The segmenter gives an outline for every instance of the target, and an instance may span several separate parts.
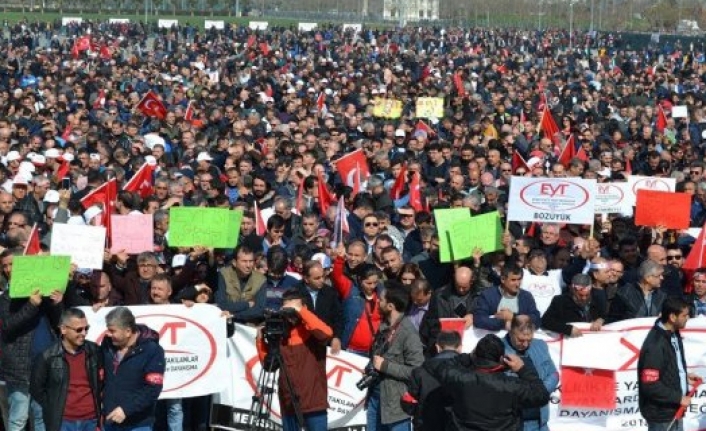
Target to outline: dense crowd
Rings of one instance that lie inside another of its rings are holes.
[[[684,231],[638,227],[630,214],[611,214],[590,226],[510,222],[499,250],[476,250],[470,260],[441,263],[434,209],[465,208],[473,215],[498,211],[505,220],[511,176],[595,178],[601,183],[626,181],[628,174],[676,178],[676,190],[692,195],[691,226],[700,228],[706,220],[706,111],[706,70],[703,47],[679,45],[628,51],[617,34],[576,34],[570,51],[567,32],[412,27],[390,30],[323,28],[302,33],[287,27],[255,30],[241,27],[202,31],[189,27],[156,30],[141,24],[82,23],[63,28],[35,22],[6,26],[0,57],[0,217],[2,228],[2,371],[12,407],[4,412],[6,430],[21,431],[27,422],[29,401],[21,412],[12,406],[15,394],[28,394],[33,358],[49,346],[55,335],[59,307],[215,302],[233,322],[260,325],[267,309],[281,309],[283,299],[299,300],[331,329],[325,338],[333,353],[344,350],[368,356],[377,372],[394,374],[381,355],[371,353],[379,328],[396,327],[390,316],[407,316],[419,350],[407,368],[435,355],[441,318],[462,318],[466,328],[518,330],[520,335],[539,327],[576,337],[583,331],[570,322],[588,322],[594,331],[607,322],[658,315],[667,297],[686,298],[694,315],[706,314],[706,271],[687,277],[681,268],[694,239]],[[108,213],[154,215],[154,250],[136,255],[105,252],[103,271],[73,267],[67,291],[43,298],[10,299],[8,293],[13,256],[23,254],[36,231],[42,250],[47,253],[54,224],[100,224]],[[236,249],[178,248],[169,246],[169,210],[179,205],[238,209],[244,211]],[[411,368],[372,390],[369,429],[399,429],[389,425],[408,418],[399,403],[384,401],[402,394]],[[169,403],[162,427],[175,431],[205,428],[208,399],[186,401]],[[368,172],[351,180],[340,175],[337,159],[361,149]],[[82,199],[115,178],[119,189],[114,205],[82,205]],[[414,114],[418,97],[443,98],[443,117],[419,119]],[[394,99],[403,103],[399,118],[375,116],[376,99]],[[146,186],[123,188],[144,164],[154,171]],[[558,294],[542,306],[530,292],[539,284]],[[533,429],[546,429],[547,411],[528,412]],[[559,124],[556,134],[537,128],[545,111]],[[687,106],[688,116],[675,118],[669,114],[676,106]],[[567,144],[581,157],[561,158]],[[519,335],[507,346],[523,353]],[[145,97],[153,98],[159,109],[144,108]],[[506,365],[521,374],[521,365],[513,360]],[[444,334],[445,346],[456,343]]]

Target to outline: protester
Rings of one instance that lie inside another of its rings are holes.
[[[101,414],[102,394],[102,377],[104,372],[103,357],[97,344],[86,339],[89,328],[84,312],[76,308],[70,308],[63,311],[60,322],[61,340],[48,348],[37,359],[32,371],[30,391],[33,397],[42,407],[45,428],[49,431],[71,430],[80,431],[93,431],[97,428]]]
[[[698,375],[688,371],[682,339],[679,331],[684,328],[689,318],[689,306],[684,300],[676,298],[667,298],[662,305],[660,317],[649,332],[641,348],[637,367],[638,375],[640,410],[642,415],[647,421],[649,430],[684,430],[682,419],[675,416],[680,406],[687,407],[691,404],[692,396],[687,394],[693,385],[700,383],[701,379]],[[675,424],[671,421],[676,418]]]

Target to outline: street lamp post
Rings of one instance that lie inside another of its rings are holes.
[[[595,0],[591,0],[590,11],[590,30],[591,32],[594,31],[594,6]]]
[[[575,2],[571,1],[569,2],[570,8],[570,12],[569,41],[569,50],[573,50],[573,18],[574,20],[573,13],[573,9],[574,3]]]

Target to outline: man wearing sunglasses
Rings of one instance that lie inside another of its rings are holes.
[[[41,405],[46,431],[92,431],[96,430],[100,409],[102,359],[98,345],[85,339],[89,329],[84,312],[77,308],[68,308],[62,314],[59,327],[61,334],[61,340],[51,346],[36,359],[32,374],[30,390],[33,398]]]

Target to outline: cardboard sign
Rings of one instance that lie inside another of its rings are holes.
[[[471,215],[468,208],[455,208],[451,209],[440,209],[434,210],[435,221],[439,237],[440,257],[441,262],[449,262],[456,261],[468,258],[472,255],[472,249],[471,245],[467,239],[469,226],[471,221]]]
[[[681,105],[677,106],[673,106],[672,111],[672,117],[675,118],[688,118],[688,109],[686,105]]]
[[[439,318],[440,323],[441,331],[452,331],[458,333],[462,340],[464,335],[465,329],[465,320],[462,318]]]
[[[507,216],[510,221],[522,221],[552,223],[581,224],[593,224],[594,220],[596,188],[596,180],[589,180],[574,178],[542,178],[520,177],[513,176],[510,185],[510,191]]]
[[[416,102],[416,118],[442,118],[444,115],[444,108],[443,110],[444,99],[439,97],[419,97]]]
[[[57,291],[64,292],[69,279],[71,261],[68,256],[46,256],[35,255],[31,256],[13,256],[11,277],[9,294],[11,298],[26,298],[30,296],[37,290],[41,292],[43,296],[49,296],[52,292]]]
[[[186,247],[199,246],[219,248],[234,248],[237,244],[243,211],[234,211],[223,208],[179,207],[171,207],[170,212],[170,226],[168,240],[169,245],[173,247]]]
[[[60,224],[53,224],[50,248],[51,255],[56,256],[71,256],[71,263],[76,264],[78,268],[102,269],[106,235],[106,228],[93,226]]]
[[[123,250],[130,254],[136,254],[147,251],[154,251],[154,246],[153,242],[154,238],[153,219],[151,214],[132,214],[128,215],[111,215],[111,252],[116,253]]]
[[[674,192],[676,187],[676,178],[654,177],[636,176],[630,175],[628,178],[628,195],[627,195],[630,206],[636,206],[636,201],[637,191],[644,189],[659,191],[665,191]]]
[[[373,102],[373,114],[375,117],[388,118],[399,118],[401,115],[403,106],[401,101],[393,99],[376,98]]]
[[[641,189],[637,193],[637,202],[635,218],[635,224],[639,226],[647,226],[652,227],[663,226],[669,229],[689,229],[690,221],[691,195],[684,193],[676,193]]]

